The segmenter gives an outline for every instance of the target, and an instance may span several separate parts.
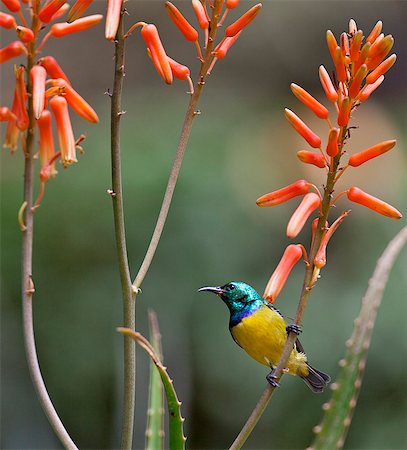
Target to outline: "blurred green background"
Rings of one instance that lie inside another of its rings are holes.
[[[245,280],[261,292],[288,243],[284,229],[297,200],[273,209],[259,209],[255,204],[256,197],[304,177],[320,185],[322,171],[299,164],[295,152],[306,147],[284,119],[283,107],[294,109],[315,131],[326,134],[326,127],[292,96],[288,84],[295,81],[326,103],[318,79],[318,65],[333,69],[325,43],[325,32],[329,27],[338,37],[353,17],[366,36],[379,18],[384,22],[384,32],[393,34],[399,59],[381,87],[354,115],[355,130],[348,148],[356,152],[383,140],[397,138],[396,150],[349,173],[342,180],[343,188],[355,184],[391,203],[406,214],[406,33],[407,3],[402,1],[265,1],[262,13],[242,35],[224,60],[218,63],[206,86],[172,206],[160,245],[137,302],[137,329],[147,334],[147,309],[156,309],[161,327],[165,360],[182,403],[189,449],[217,449],[229,447],[263,390],[267,371],[245,355],[229,336],[227,308],[214,297],[196,292],[203,285],[219,285],[231,280]],[[78,164],[60,172],[57,178],[48,183],[43,202],[35,217],[34,277],[36,290],[34,298],[35,330],[41,368],[54,404],[77,445],[84,449],[116,448],[119,442],[121,402],[122,338],[114,329],[121,324],[121,298],[113,235],[111,201],[106,192],[110,185],[109,128],[109,98],[103,94],[112,86],[113,45],[103,39],[103,26],[60,40],[50,40],[43,52],[56,57],[78,91],[97,109],[101,124],[92,126],[72,116],[76,135],[86,133],[85,151]],[[186,83],[177,81],[170,87],[163,85],[146,54],[139,32],[128,39],[122,145],[128,248],[133,275],[139,267],[155,223],[188,100]],[[405,224],[405,218],[397,223],[353,204],[352,213],[330,243],[327,266],[307,308],[302,339],[312,364],[336,377],[338,366],[375,262],[392,236]],[[2,150],[1,211],[2,404],[1,447],[7,449],[60,449],[37,400],[27,372],[22,340],[20,294],[20,234],[16,216],[22,200],[22,155],[20,150],[14,155]],[[392,272],[374,334],[363,387],[345,449],[406,449],[406,414],[407,344],[406,333],[407,251],[403,252]],[[304,449],[312,440],[312,428],[322,417],[321,405],[331,394],[313,395],[298,378],[286,377],[245,448],[255,449]],[[157,24],[168,54],[198,72],[194,48],[185,41],[166,16],[162,2],[129,1],[127,25],[142,20]],[[137,374],[138,386],[135,448],[143,448],[148,370],[148,358],[139,350]],[[296,267],[276,305],[289,317],[294,316],[302,279],[302,268]],[[12,104],[12,63],[2,66],[1,105]],[[254,3],[244,2],[228,17],[229,22]],[[2,47],[14,38],[13,33],[1,31]],[[192,18],[190,3],[176,2],[187,16]],[[106,2],[93,2],[91,13],[104,11]],[[305,229],[297,240],[308,244],[310,237]],[[345,200],[339,201],[338,212],[350,206]]]

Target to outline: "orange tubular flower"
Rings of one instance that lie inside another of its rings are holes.
[[[339,110],[337,121],[338,125],[342,127],[347,126],[350,116],[350,112],[352,104],[352,103],[349,97],[345,97],[342,101],[340,105]]]
[[[66,0],[52,0],[49,2],[40,10],[39,15],[40,20],[45,23],[49,23],[52,19],[54,15],[66,2]]]
[[[50,56],[46,56],[42,58],[41,58],[38,63],[39,64],[45,68],[49,77],[54,79],[61,78],[65,80],[66,82],[70,84],[70,82],[68,78],[59,65],[54,57]]]
[[[393,219],[399,219],[403,216],[397,209],[385,202],[373,196],[368,194],[360,189],[356,187],[351,187],[347,192],[347,196],[350,201],[360,204],[369,208],[378,213]]]
[[[335,50],[334,59],[334,63],[336,70],[338,81],[342,82],[346,82],[347,78],[344,57],[340,47],[338,45]]]
[[[37,124],[39,131],[39,149],[41,168],[43,168],[47,166],[49,162],[55,155],[55,151],[52,131],[51,114],[48,110],[44,110],[41,115],[37,120]],[[42,181],[47,181],[50,176],[55,176],[57,173],[54,162],[52,163],[50,169],[50,170],[45,171],[46,179],[42,179]]]
[[[27,101],[27,94],[25,81],[24,76],[25,70],[23,66],[21,66],[15,69],[15,73],[16,81],[14,99],[12,108],[12,112],[17,116],[16,124],[19,130],[23,131],[27,129],[29,121],[26,107]]]
[[[353,35],[350,46],[350,58],[352,62],[356,62],[359,56],[361,45],[363,38],[363,32],[360,30]]]
[[[72,88],[72,86],[63,79],[56,79],[52,81],[52,86],[63,88],[62,94],[68,103],[72,108],[79,116],[92,123],[98,123],[99,119],[96,113],[92,107]]]
[[[173,77],[170,65],[166,54],[163,46],[160,39],[156,26],[152,24],[147,24],[142,27],[141,34],[147,46],[150,51],[152,60],[156,69],[160,75],[167,84],[172,84]]]
[[[393,54],[384,61],[373,71],[366,77],[366,84],[373,84],[379,77],[383,75],[393,66],[395,62],[397,57],[396,54]]]
[[[20,41],[14,41],[7,46],[2,49],[0,49],[0,63],[3,63],[11,59],[19,56],[27,52],[25,45]]]
[[[54,115],[57,127],[58,138],[62,164],[66,167],[74,162],[77,162],[75,140],[69,115],[67,101],[61,96],[55,96],[50,100],[49,104]]]
[[[377,38],[380,34],[382,30],[382,21],[378,21],[373,28],[371,32],[367,38],[366,37],[366,42],[373,43]]]
[[[368,69],[371,70],[375,69],[383,60],[385,58],[392,48],[394,43],[394,38],[390,35],[388,35],[381,40],[381,41],[376,44],[377,40],[370,49],[366,63]]]
[[[323,65],[322,64],[319,68],[319,75],[322,87],[323,87],[325,93],[328,100],[334,103],[338,100],[338,95],[336,90],[330,78],[328,73]]]
[[[40,65],[35,65],[30,72],[30,76],[32,81],[33,89],[33,96],[32,94],[33,101],[34,117],[38,120],[44,109],[45,99],[45,85],[47,73],[44,67]]]
[[[18,37],[22,42],[27,43],[32,42],[34,39],[34,32],[29,28],[21,26],[17,26],[16,28],[16,32]]]
[[[190,89],[189,93],[193,94],[194,92],[194,88],[190,75],[190,71],[188,67],[181,64],[169,57],[168,56],[168,61],[169,61],[172,73],[174,77],[180,80],[187,80],[189,84]]]
[[[16,119],[16,117],[14,113],[7,107],[0,107],[0,121],[8,121],[12,119]]]
[[[237,20],[226,28],[225,33],[225,37],[232,37],[241,31],[251,22],[252,22],[259,13],[262,7],[261,2],[251,8],[245,13]]]
[[[306,91],[301,87],[293,83],[292,82],[290,86],[294,95],[305,105],[314,112],[316,116],[322,119],[328,119],[328,111],[325,107]]]
[[[334,128],[330,130],[328,137],[328,144],[327,142],[326,152],[329,156],[334,157],[338,154],[339,150],[338,143],[338,139],[340,131],[338,128]]]
[[[362,101],[366,101],[369,97],[380,85],[384,80],[384,75],[381,75],[374,83],[366,85],[362,90],[358,96],[358,100]]]
[[[204,8],[200,0],[192,0],[192,5],[199,24],[200,28],[205,30],[209,28],[209,22]]]
[[[287,226],[286,234],[288,238],[295,238],[299,234],[307,220],[314,210],[318,208],[321,202],[320,198],[317,194],[313,193],[307,193],[300,204],[296,210],[293,214]]]
[[[359,54],[359,57],[354,64],[354,71],[357,71],[360,67],[361,65],[365,63],[368,56],[368,54],[370,50],[371,44],[367,42],[362,48]]]
[[[70,10],[67,18],[67,22],[70,23],[80,18],[89,7],[92,4],[93,0],[77,0]]]
[[[286,118],[296,131],[308,142],[311,147],[316,148],[320,148],[321,144],[321,139],[293,112],[286,107],[285,112]]]
[[[108,5],[106,17],[105,32],[105,36],[107,40],[111,41],[115,38],[119,24],[122,5],[122,0],[108,0]]]
[[[349,96],[352,98],[356,98],[360,90],[363,81],[367,74],[367,67],[364,63],[356,73],[353,79],[352,83],[349,88]]]
[[[165,7],[170,18],[187,40],[193,42],[197,41],[198,37],[198,32],[189,23],[177,8],[171,2],[167,1],[165,4]]]
[[[66,3],[52,16],[51,21],[53,21],[57,20],[67,13],[67,12],[70,8],[70,5],[67,3]]]
[[[366,162],[391,150],[396,144],[396,140],[387,140],[389,141],[384,141],[371,147],[367,149],[352,155],[349,159],[348,164],[353,167],[357,167]]]
[[[302,257],[302,249],[301,245],[297,245],[291,244],[286,249],[277,267],[273,273],[266,287],[263,297],[265,299],[270,303],[274,303],[284,286],[292,269],[295,265]]]
[[[0,12],[0,26],[6,29],[9,29],[16,28],[17,25],[15,20],[13,16],[11,15],[6,13]]]
[[[98,24],[103,18],[103,16],[99,14],[89,16],[79,19],[72,23],[59,23],[52,25],[49,33],[54,37],[59,38],[63,37],[67,35],[82,31],[92,27]]]
[[[280,189],[264,195],[256,200],[256,205],[263,207],[269,207],[281,204],[293,198],[298,196],[307,194],[310,188],[310,184],[305,180],[302,179],[290,185]]]
[[[317,167],[321,168],[325,168],[326,166],[326,162],[324,156],[321,154],[308,151],[301,151],[297,152],[297,157],[303,162],[307,164],[315,165]]]
[[[218,44],[213,53],[216,57],[218,59],[223,59],[226,55],[228,51],[235,42],[240,35],[241,31],[235,35],[236,36],[226,38]]]
[[[12,153],[16,151],[17,149],[18,139],[20,135],[20,131],[18,127],[15,119],[11,119],[8,123],[6,131],[6,136],[5,141],[3,145],[4,148],[9,148]]]
[[[21,7],[19,0],[2,0],[2,1],[9,11],[13,12],[17,12],[20,11]]]

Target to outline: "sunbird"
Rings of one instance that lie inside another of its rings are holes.
[[[200,292],[205,291],[212,292],[219,296],[229,308],[230,314],[229,329],[234,340],[241,347],[254,359],[260,363],[273,369],[266,377],[271,386],[280,387],[273,372],[279,361],[289,330],[299,334],[301,330],[295,325],[288,325],[279,311],[269,304],[249,285],[243,282],[230,282],[222,286],[214,287],[203,287],[199,289]],[[300,376],[314,393],[321,393],[330,381],[330,376],[310,366],[307,361],[307,357],[298,338],[287,362],[287,373]]]

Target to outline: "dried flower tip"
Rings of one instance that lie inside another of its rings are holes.
[[[251,8],[245,13],[237,20],[226,28],[225,33],[225,37],[233,37],[249,24],[249,23],[253,21],[260,11],[262,7],[261,2]]]
[[[17,12],[20,11],[21,7],[19,0],[2,0],[3,4],[7,7],[9,11],[13,12]]]
[[[347,78],[344,57],[342,53],[341,49],[338,45],[335,50],[334,58],[334,62],[338,81],[342,82],[346,82]]]
[[[205,30],[209,28],[209,21],[203,5],[200,0],[192,0],[192,5],[199,24],[200,28]]]
[[[27,110],[27,94],[25,80],[24,76],[25,74],[25,68],[22,66],[15,68],[15,74],[16,80],[14,98],[12,109],[12,112],[17,116],[16,124],[20,131],[24,131],[28,128],[29,120]]]
[[[218,59],[222,59],[224,58],[231,47],[235,42],[240,35],[242,33],[240,32],[235,35],[236,36],[230,37],[228,37],[221,41],[215,49],[213,53],[216,57]]]
[[[373,70],[380,64],[390,51],[394,44],[394,38],[390,35],[386,35],[377,45],[376,43],[372,45],[369,51],[368,58],[366,61],[366,64],[369,70]]]
[[[319,148],[321,145],[321,139],[293,112],[286,107],[285,112],[286,118],[296,131],[308,142],[311,147],[315,148]]]
[[[373,146],[367,149],[352,155],[349,159],[348,164],[353,167],[357,167],[366,162],[391,150],[396,144],[396,140],[387,140]]]
[[[328,141],[326,149],[326,152],[329,156],[334,157],[338,154],[339,150],[338,144],[338,140],[340,132],[339,128],[334,128],[330,130],[328,137]]]
[[[359,93],[362,83],[367,74],[367,65],[363,64],[356,73],[351,84],[349,88],[349,96],[352,98],[356,98]]]
[[[193,42],[197,41],[198,37],[198,33],[195,29],[185,18],[177,8],[171,2],[167,1],[165,4],[165,7],[170,18],[181,32],[187,40]]]
[[[331,30],[327,30],[326,35],[326,39],[328,47],[328,49],[331,55],[332,60],[334,61],[335,59],[335,53],[336,49],[338,46],[338,44],[334,35]]]
[[[45,99],[45,85],[47,73],[45,68],[40,65],[35,65],[30,71],[30,76],[32,81],[33,91],[32,97],[33,101],[33,106],[35,120],[39,118],[44,109]]]
[[[360,204],[369,208],[378,213],[393,219],[399,219],[403,216],[397,209],[385,202],[373,196],[368,194],[360,189],[356,187],[351,187],[347,192],[347,196],[350,201]]]
[[[325,157],[321,154],[308,151],[300,151],[298,152],[297,153],[297,157],[303,162],[307,164],[315,165],[317,167],[322,168],[326,167]]]
[[[0,49],[0,63],[3,63],[11,59],[19,56],[24,53],[28,53],[27,52],[25,45],[20,41],[14,41],[7,46],[2,49]]]
[[[42,179],[45,177],[41,177],[42,181],[47,181],[51,176],[55,176],[57,173],[54,162],[49,165],[49,161],[55,156],[55,151],[52,131],[51,114],[48,110],[44,110],[41,114],[37,121],[37,125],[39,130],[39,150],[41,167],[43,168],[49,166],[45,173],[47,175],[46,179]]]
[[[7,29],[17,28],[16,27],[17,25],[15,20],[13,16],[9,14],[2,12],[0,12],[0,27]]]
[[[297,244],[298,245],[290,244],[286,249],[278,265],[275,270],[271,276],[264,292],[263,297],[265,299],[270,303],[274,303],[276,299],[282,290],[286,282],[291,271],[297,262],[301,259],[302,255],[302,246]]]
[[[358,96],[358,100],[362,101],[366,101],[369,97],[380,85],[384,80],[384,75],[381,75],[374,83],[366,85],[362,90]]]
[[[66,2],[66,0],[52,0],[49,2],[40,10],[39,15],[40,20],[45,23],[49,23],[57,12]]]
[[[392,54],[392,55],[382,62],[379,66],[366,77],[366,84],[372,84],[377,81],[378,78],[383,75],[393,66],[396,61],[397,56],[395,55],[397,54]]]
[[[96,113],[92,107],[72,88],[72,86],[63,79],[57,79],[52,81],[52,85],[62,88],[62,94],[68,103],[72,108],[79,116],[92,123],[98,123],[99,119]]]
[[[342,127],[347,126],[350,116],[350,112],[352,104],[351,100],[349,97],[345,97],[342,101],[340,105],[337,120],[338,125]]]
[[[310,188],[310,184],[305,180],[301,179],[292,184],[278,190],[269,193],[264,195],[256,200],[256,205],[263,207],[269,207],[278,205],[298,196],[303,195],[308,193]]]
[[[38,63],[39,64],[45,68],[49,77],[54,79],[61,78],[65,80],[66,82],[70,84],[70,82],[68,78],[59,65],[55,58],[51,56],[46,56],[42,58],[41,58]]]
[[[352,62],[356,62],[359,57],[359,56],[361,45],[363,38],[363,32],[359,29],[353,36],[351,40],[350,47],[350,57]]]
[[[59,147],[61,154],[61,159],[64,167],[73,163],[73,162],[77,162],[75,140],[69,115],[67,101],[61,96],[56,96],[51,99],[49,103],[55,118],[57,129]]]
[[[366,37],[366,42],[373,43],[377,38],[380,34],[382,30],[382,21],[378,21],[373,28],[371,32],[367,38]]]
[[[305,105],[313,111],[316,116],[322,119],[328,119],[328,109],[319,102],[305,90],[301,87],[293,83],[292,82],[290,86],[294,95]]]
[[[163,46],[160,39],[156,26],[152,24],[147,24],[142,27],[141,34],[147,46],[150,51],[152,60],[156,69],[160,75],[167,84],[172,84],[173,78],[171,68],[166,54]]]
[[[103,18],[103,16],[99,14],[96,14],[82,18],[81,18],[72,23],[59,23],[52,25],[50,31],[50,35],[51,35],[57,38],[60,38],[65,36],[71,34],[85,30],[98,24]]]
[[[7,107],[0,107],[0,121],[8,121],[12,119],[15,120],[16,118],[15,114]]]
[[[70,10],[67,18],[67,22],[70,23],[80,18],[89,7],[92,4],[93,0],[77,0],[74,4]]]
[[[352,37],[356,34],[358,30],[357,25],[354,19],[350,19],[348,28],[349,32],[349,33]]]
[[[106,17],[105,32],[105,36],[107,40],[112,41],[116,36],[120,19],[122,4],[123,0],[108,0],[108,5]]]
[[[321,202],[320,198],[317,194],[313,193],[309,193],[304,196],[302,201],[291,217],[289,222],[287,226],[286,234],[288,238],[295,238],[299,234],[307,220],[314,210],[318,208]]]
[[[34,32],[29,28],[21,26],[17,26],[16,28],[16,32],[18,37],[22,42],[27,43],[32,42],[34,39]]]
[[[335,103],[338,99],[338,95],[336,90],[334,86],[328,73],[323,65],[322,64],[319,68],[319,75],[320,81],[325,93],[327,98],[330,102]]]

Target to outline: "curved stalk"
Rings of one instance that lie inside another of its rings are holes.
[[[33,179],[34,165],[33,152],[35,121],[32,100],[32,84],[29,73],[35,62],[35,55],[36,51],[35,41],[30,44],[27,60],[27,75],[28,111],[29,123],[26,135],[24,174],[24,202],[26,206],[23,213],[24,225],[22,239],[22,306],[24,338],[26,355],[31,378],[43,409],[54,431],[65,448],[71,450],[78,450],[76,446],[67,432],[54,407],[47,391],[40,369],[36,348],[34,332],[32,298],[35,291],[32,275],[33,229],[34,224],[33,217],[34,212],[33,207]],[[37,19],[35,13],[33,17],[32,29],[37,29]]]

